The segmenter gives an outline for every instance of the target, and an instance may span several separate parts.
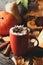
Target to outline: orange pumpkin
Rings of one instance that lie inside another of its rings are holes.
[[[1,35],[5,35],[9,34],[9,29],[14,26],[17,25],[17,22],[14,16],[11,14],[5,11],[0,11],[0,33]]]

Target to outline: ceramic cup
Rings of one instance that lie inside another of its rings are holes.
[[[28,39],[32,39],[32,38],[37,40],[37,44],[36,47],[39,43],[36,37],[35,37],[31,35],[29,35],[30,31],[30,29],[26,27],[20,25],[18,26],[19,25],[16,26],[11,28],[10,31],[10,39],[11,49],[14,55],[20,56],[25,54],[27,52],[28,48]]]

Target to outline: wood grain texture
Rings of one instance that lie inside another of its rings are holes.
[[[0,53],[0,65],[14,65],[14,63],[8,58],[10,57],[7,57]]]

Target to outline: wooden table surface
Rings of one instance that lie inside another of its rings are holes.
[[[32,52],[32,51],[31,52],[27,52],[25,56],[23,56],[24,58],[30,59],[30,65],[33,65],[34,62],[33,62],[34,56],[36,58],[36,60],[38,60],[38,62],[41,61],[41,63],[43,63],[43,59],[42,58],[43,58],[43,50],[40,49],[40,51],[39,51],[39,47],[37,51],[35,50]],[[4,56],[2,52],[4,51],[0,52],[0,65],[14,65],[14,62],[11,59],[9,59],[10,56]],[[33,52],[35,52],[33,53]],[[41,60],[42,60],[42,61]],[[41,64],[42,65],[42,64]]]
[[[33,63],[34,56],[35,58],[35,59],[39,60],[38,62],[38,64],[40,60],[41,62],[41,65],[43,65],[43,52],[43,48],[37,47],[35,48],[34,49],[27,52],[23,57],[24,59],[28,58],[26,59],[30,59],[30,65],[33,65],[34,61]],[[14,65],[14,62],[10,59],[8,58],[12,55],[11,51],[8,56],[3,55],[3,53],[5,49],[1,50],[0,51],[0,65]],[[0,44],[3,44],[1,42],[0,40]],[[35,65],[35,64],[34,63],[34,65]],[[41,60],[42,60],[42,61],[41,61]]]
[[[0,53],[0,65],[14,65],[14,63],[8,58],[10,57],[7,57]]]

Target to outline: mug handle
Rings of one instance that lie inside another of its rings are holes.
[[[37,41],[37,45],[35,47],[39,45],[39,41],[38,40],[34,35],[30,34],[28,35],[28,39],[31,39],[29,40],[34,39]],[[31,41],[31,43],[32,43],[32,42]],[[33,43],[34,45],[34,42]]]

